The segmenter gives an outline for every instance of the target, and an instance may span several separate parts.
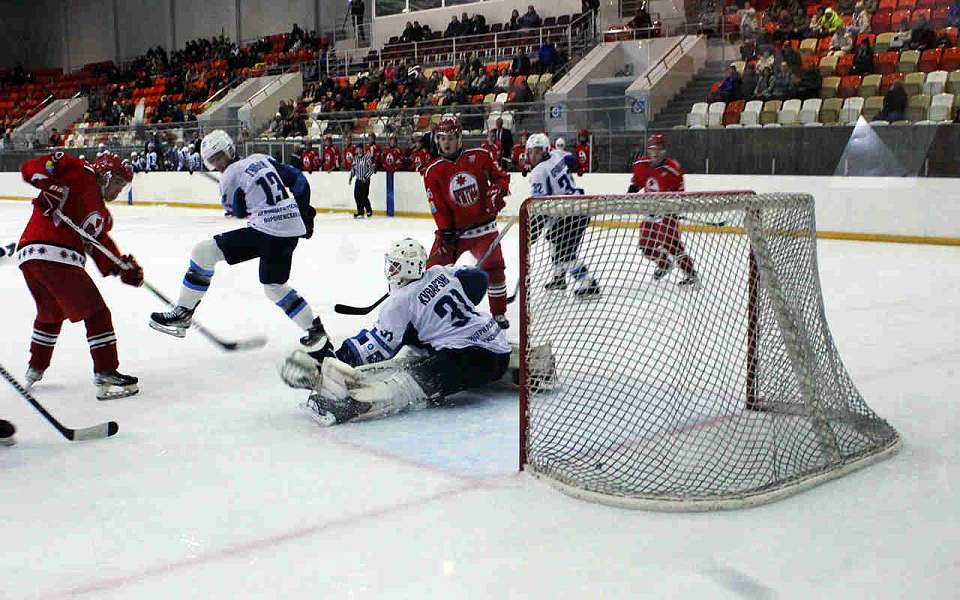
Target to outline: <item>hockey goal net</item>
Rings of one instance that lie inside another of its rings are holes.
[[[813,197],[802,194],[647,194],[530,198],[521,207],[521,370],[521,467],[573,495],[614,505],[669,510],[704,510],[745,507],[772,501],[884,458],[899,447],[899,434],[867,406],[841,363],[826,322],[817,266]],[[697,285],[678,285],[691,271],[697,275]],[[680,239],[670,238],[669,223],[679,223]],[[595,279],[601,294],[583,293]],[[671,269],[662,278],[653,278],[657,267]]]

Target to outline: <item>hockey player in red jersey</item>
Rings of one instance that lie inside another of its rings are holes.
[[[437,127],[436,136],[440,154],[424,171],[424,181],[431,210],[437,226],[436,237],[427,266],[454,264],[464,252],[469,252],[476,258],[481,258],[498,234],[496,216],[505,206],[504,197],[509,194],[509,176],[497,166],[489,152],[480,148],[462,149],[461,127],[458,118],[452,115],[445,115]],[[488,294],[490,310],[501,329],[507,329],[505,266],[500,247],[496,246],[480,267],[489,276]]]
[[[591,171],[592,151],[589,132],[585,129],[581,129],[578,133],[578,140],[574,150],[574,155],[577,162],[577,173],[580,177],[585,173]]]
[[[433,159],[428,148],[426,147],[424,134],[418,132],[414,134],[414,143],[410,150],[408,158],[408,168],[412,171],[422,173]]]
[[[493,157],[496,165],[501,164],[502,150],[500,143],[497,139],[496,130],[492,129],[488,131],[486,140],[482,142],[480,147],[488,151]]]
[[[525,177],[528,172],[529,168],[527,164],[526,145],[528,138],[528,132],[524,131],[521,136],[520,141],[512,147],[511,156],[514,171],[522,173]]]
[[[369,133],[367,137],[368,142],[363,151],[370,151],[373,162],[377,170],[382,170],[382,148],[376,141],[376,135],[373,133]]]
[[[678,285],[699,288],[700,283],[692,260],[686,252],[680,233],[678,215],[669,214],[658,218],[647,219],[641,224],[639,245],[645,257],[657,263],[653,279],[659,280],[666,276],[676,264],[683,272],[685,276]],[[633,173],[628,192],[632,193],[640,191],[647,193],[670,192],[684,192],[683,172],[676,160],[666,157],[666,140],[662,133],[653,133],[648,140],[646,153],[633,163]]]
[[[303,172],[312,173],[320,169],[320,158],[318,153],[310,141],[305,142],[305,148],[303,154]]]
[[[322,150],[322,170],[326,172],[330,172],[338,169],[341,162],[340,152],[333,144],[332,136],[326,135],[324,139],[324,146]]]
[[[362,153],[362,148],[359,146],[353,143],[351,134],[347,132],[344,136],[343,161],[343,169],[348,172],[352,169],[355,158]]]
[[[33,213],[19,241],[16,258],[37,307],[30,350],[29,366],[25,378],[29,387],[39,381],[50,364],[54,348],[64,320],[84,321],[94,369],[94,379],[98,399],[103,400],[133,395],[139,391],[137,378],[119,373],[116,340],[110,311],[93,281],[84,269],[87,250],[103,276],[119,275],[123,283],[134,286],[143,285],[143,273],[133,256],[125,255],[121,259],[132,268],[122,270],[100,252],[90,248],[79,234],[62,222],[56,212],[60,212],[118,256],[120,252],[108,233],[114,224],[105,203],[114,200],[134,176],[131,164],[108,152],[100,155],[92,165],[61,152],[26,160],[20,169],[23,179],[41,191],[33,201]]]
[[[383,166],[383,170],[387,172],[395,172],[401,169],[403,161],[403,150],[397,145],[397,135],[391,135],[389,139],[389,145],[383,152],[382,160]]]

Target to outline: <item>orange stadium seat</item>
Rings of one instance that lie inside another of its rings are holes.
[[[848,75],[853,67],[854,55],[850,53],[845,53],[838,60],[836,68],[836,74],[842,77]]]
[[[916,22],[920,16],[923,16],[929,24],[931,21],[931,9],[926,8],[913,11],[911,19],[911,23]]]
[[[941,62],[941,69],[948,71],[952,71],[960,69],[960,48],[954,47],[952,48],[948,48],[943,51]]]
[[[918,71],[928,73],[939,69],[943,52],[939,47],[935,49],[925,50],[921,55],[921,57],[918,63]]]
[[[877,95],[884,96],[895,81],[902,81],[905,75],[901,73],[889,73],[883,76]]]
[[[861,83],[861,77],[854,75],[852,76],[847,76],[842,78],[837,93],[837,97],[844,98],[852,97],[856,95]]]
[[[871,20],[871,28],[873,33],[882,33],[890,31],[892,27],[891,22],[892,16],[892,12],[888,11],[878,11],[875,15],[874,14]]]
[[[897,4],[897,9],[911,9],[911,10],[915,8],[917,4],[917,0],[899,0]]]
[[[880,0],[877,7],[877,12],[891,11],[896,10],[898,2],[897,0]]]
[[[931,11],[929,20],[933,28],[943,28],[946,24],[949,13],[949,7],[943,6],[933,7]]]
[[[896,66],[899,59],[899,53],[892,51],[888,51],[875,54],[875,69],[877,73],[886,74],[892,73],[896,70]]]
[[[738,124],[745,106],[745,102],[742,100],[727,103],[722,120],[722,124],[725,126],[733,124]]]
[[[901,21],[905,21],[909,24],[911,21],[911,11],[908,9],[894,11],[891,18],[891,26],[892,30],[899,30]]]

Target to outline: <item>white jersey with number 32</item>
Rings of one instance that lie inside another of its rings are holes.
[[[267,234],[279,237],[296,237],[304,235],[306,231],[296,200],[292,194],[284,185],[269,156],[262,154],[253,154],[236,161],[229,166],[223,174],[220,181],[221,200],[225,206],[232,206],[236,197],[240,195],[245,203],[250,227]]]
[[[531,187],[531,196],[542,196],[582,194],[584,192],[577,188],[572,174],[569,169],[569,165],[573,158],[570,153],[555,149],[550,152],[548,156],[533,168],[529,175]]]

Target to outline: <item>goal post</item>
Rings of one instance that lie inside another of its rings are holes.
[[[521,207],[520,364],[520,467],[574,496],[617,506],[683,511],[740,508],[773,501],[880,460],[899,448],[899,434],[866,405],[841,362],[826,321],[817,265],[814,201],[810,195],[724,192],[528,198]],[[587,292],[594,281],[601,294]]]

